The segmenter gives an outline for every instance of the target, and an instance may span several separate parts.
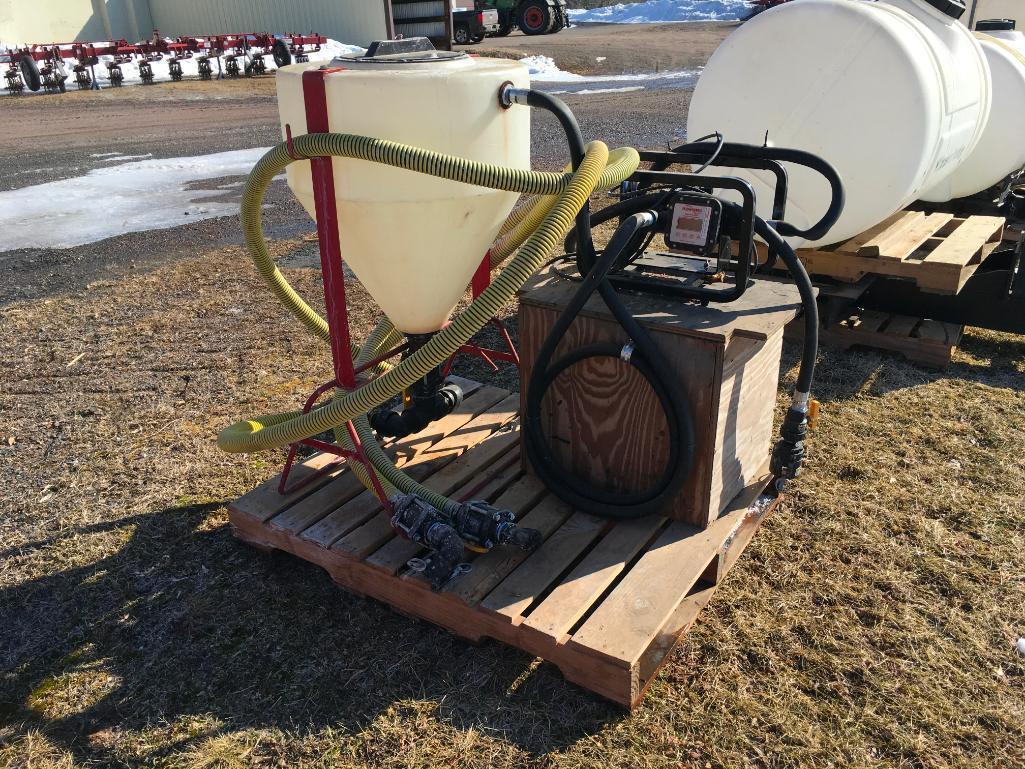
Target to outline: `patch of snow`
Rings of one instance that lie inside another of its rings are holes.
[[[745,0],[646,0],[638,3],[622,3],[601,8],[585,9],[570,9],[568,13],[573,22],[638,23],[655,23],[726,20],[735,20],[749,16],[752,6]]]
[[[112,162],[143,159],[152,157],[152,153],[148,153],[139,155],[119,155],[113,152],[113,156],[104,158],[103,162]]]
[[[225,195],[222,189],[204,190],[190,189],[190,184],[203,180],[246,175],[268,148],[256,148],[198,156],[141,160],[99,168],[77,177],[0,192],[0,231],[4,232],[0,251],[28,248],[69,248],[126,233],[169,228],[204,219],[237,214],[240,207],[237,203],[207,200]]]
[[[102,158],[119,155],[119,152],[106,152],[108,153],[103,153],[91,154],[90,157],[97,158]]]
[[[645,90],[645,86],[628,86],[626,87],[597,88],[591,89],[587,88],[573,91],[569,90],[555,90],[547,92],[553,95],[568,94],[585,95],[603,93],[620,93]]]
[[[561,70],[550,56],[538,55],[532,55],[520,59],[528,68],[532,82],[555,82],[560,83],[583,82],[611,82],[673,79],[685,77],[695,73],[688,70],[633,74],[605,75],[582,75]]]
[[[1025,638],[1018,638],[1016,645],[1016,649],[1019,654],[1025,655]]]

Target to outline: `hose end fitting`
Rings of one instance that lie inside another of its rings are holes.
[[[511,511],[497,509],[483,500],[459,503],[449,511],[452,524],[464,540],[487,550],[501,544],[512,544],[526,550],[533,550],[542,543],[543,537],[539,531],[520,527],[515,524],[515,516]]]
[[[390,500],[393,510],[391,525],[410,540],[431,550],[429,557],[413,559],[409,563],[411,570],[423,574],[431,583],[433,589],[439,589],[452,578],[467,570],[463,562],[465,553],[464,543],[456,531],[436,508],[414,494],[396,494]]]
[[[801,473],[803,461],[806,453],[805,442],[808,431],[807,411],[793,406],[788,410],[781,428],[781,436],[773,450],[770,466],[770,470],[776,478],[788,480],[797,478]]]
[[[516,88],[511,81],[506,81],[499,87],[498,98],[500,106],[506,109],[510,108],[513,104],[527,105],[527,101],[529,89]]]

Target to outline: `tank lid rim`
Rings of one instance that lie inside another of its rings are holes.
[[[960,19],[966,11],[966,6],[964,0],[924,0],[924,2],[948,16],[955,19]]]
[[[1016,29],[1016,21],[1012,19],[989,19],[977,21],[975,27],[976,31],[1012,31]]]

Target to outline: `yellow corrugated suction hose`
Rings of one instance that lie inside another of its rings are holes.
[[[299,159],[326,156],[358,158],[478,186],[541,196],[519,212],[492,254],[492,263],[498,265],[519,246],[519,251],[487,289],[446,327],[398,365],[377,367],[378,377],[350,392],[338,391],[328,404],[305,414],[293,411],[238,422],[219,433],[218,446],[228,452],[250,452],[283,446],[340,426],[352,420],[373,465],[387,485],[386,490],[420,494],[438,508],[448,500],[422,487],[395,467],[379,447],[365,414],[397,395],[450,357],[502,308],[540,266],[573,225],[575,217],[595,189],[616,187],[636,170],[640,156],[630,147],[610,152],[601,141],[589,144],[583,161],[574,173],[537,172],[494,166],[374,138],[343,134],[309,134],[293,139],[294,153]],[[242,197],[241,213],[246,245],[261,275],[281,301],[315,335],[326,340],[329,336],[327,324],[290,286],[275,265],[262,234],[262,201],[269,182],[294,160],[284,142],[266,153],[249,176]],[[353,348],[355,358],[362,363],[387,350],[398,334],[387,320],[375,330],[362,350]],[[366,484],[365,473],[356,472]]]

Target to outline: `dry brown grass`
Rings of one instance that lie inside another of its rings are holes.
[[[808,470],[781,513],[769,521],[658,680],[641,710],[630,716],[563,682],[555,669],[498,644],[474,649],[440,631],[338,591],[318,569],[285,557],[266,557],[231,540],[223,504],[275,472],[279,454],[236,458],[215,451],[215,430],[241,416],[291,406],[327,373],[326,356],[261,289],[239,251],[231,249],[72,295],[0,309],[0,472],[0,671],[0,767],[122,766],[639,767],[719,766],[1014,767],[1025,765],[1025,661],[1012,646],[1025,632],[1025,363],[1025,341],[1005,335],[971,332],[950,371],[939,375],[875,353],[825,354],[817,389],[825,407]],[[292,275],[310,296],[320,291],[313,270]],[[366,328],[375,314],[356,292],[357,324]]]

